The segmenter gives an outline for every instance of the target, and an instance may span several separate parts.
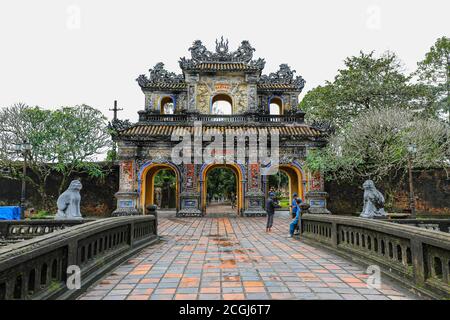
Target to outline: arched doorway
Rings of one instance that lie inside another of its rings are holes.
[[[210,169],[206,176],[206,214],[217,213],[227,213],[236,214],[237,212],[236,198],[237,192],[237,177],[232,169],[224,167],[218,167]]]
[[[227,190],[221,190],[221,194],[216,195],[220,203],[221,199],[225,200],[224,209],[226,209],[226,213],[231,213],[239,215],[243,206],[243,188],[242,183],[243,179],[241,170],[236,164],[210,164],[203,169],[202,176],[201,194],[202,196],[202,211],[207,215],[213,211],[217,211],[217,208],[208,207],[208,204],[214,204],[211,198],[211,188],[208,188],[208,180],[211,184],[211,179],[217,178],[216,176],[221,175],[226,178],[231,178],[232,182],[234,182],[234,187],[228,186]],[[235,206],[231,207],[231,201],[234,197]],[[218,171],[217,169],[223,169]]]
[[[233,114],[233,103],[232,99],[229,95],[225,94],[217,94],[212,98],[211,105],[211,114],[218,115],[229,115]]]
[[[171,169],[161,169],[155,173],[153,179],[153,198],[154,202],[160,210],[176,210],[176,176],[175,172]]]
[[[178,171],[175,166],[168,164],[163,164],[153,163],[144,168],[141,174],[140,201],[142,210],[145,214],[145,207],[151,204],[161,205],[165,204],[167,209],[179,210],[179,182],[180,180]],[[166,192],[165,197],[163,194],[164,190]],[[158,193],[161,198],[158,200]]]
[[[282,115],[283,113],[283,102],[281,98],[279,97],[272,97],[269,101],[269,114],[272,115]]]
[[[175,105],[174,100],[172,97],[168,96],[164,97],[163,97],[160,102],[160,113],[163,114],[175,114]]]
[[[302,171],[300,170],[298,166],[291,164],[283,164],[278,166],[279,171],[281,172],[280,175],[285,174],[288,179],[288,186],[289,194],[288,196],[289,202],[292,201],[292,197],[293,193],[297,193],[300,198],[305,202],[305,196],[304,183],[303,179],[305,178]],[[267,186],[266,190],[267,192],[266,196],[268,195],[270,184],[270,179],[268,176],[267,181]],[[305,183],[306,185],[306,180]]]
[[[268,176],[267,182],[268,184],[268,188],[269,192],[272,191],[276,192],[279,203],[284,210],[288,210],[290,202],[290,195],[291,197],[290,188],[290,180],[288,175],[285,171],[280,169],[276,174]]]

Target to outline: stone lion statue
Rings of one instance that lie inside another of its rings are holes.
[[[80,211],[80,202],[81,200],[80,191],[82,188],[82,183],[78,180],[73,180],[70,184],[67,190],[60,195],[57,201],[57,205],[58,211],[54,219],[82,219]]]
[[[386,213],[384,209],[385,200],[381,192],[377,190],[373,181],[371,180],[366,180],[363,185],[364,191],[364,204],[362,212],[360,217],[366,218],[385,217]]]

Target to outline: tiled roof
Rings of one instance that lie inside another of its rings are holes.
[[[182,82],[155,82],[149,82],[142,88],[145,89],[151,89],[170,90],[185,90],[187,86],[186,87],[186,83]]]
[[[162,82],[158,83],[148,83],[142,88],[144,89],[167,90],[186,90],[187,86],[184,82],[179,83]],[[289,84],[262,84],[258,84],[258,89],[261,90],[277,91],[278,90],[282,91],[287,90],[297,91],[299,90],[295,85]],[[212,70],[221,71],[219,70],[235,71],[238,69],[226,69],[226,66],[222,66],[220,70],[218,69],[210,69]]]
[[[254,66],[249,65],[244,63],[238,63],[232,62],[218,63],[214,62],[208,63],[209,62],[205,62],[197,65],[193,68],[196,70],[209,71],[207,70],[216,71],[256,71],[259,69]]]
[[[267,133],[271,130],[278,129],[280,136],[286,136],[290,135],[295,136],[300,136],[317,137],[322,135],[321,131],[306,125],[300,125],[292,126],[294,125],[276,126],[265,127],[249,126],[213,126],[203,125],[203,134],[208,130],[212,134],[216,133],[240,135],[247,133],[245,132],[256,134],[263,133]],[[182,136],[186,129],[189,133],[193,133],[194,127],[192,126],[157,125],[144,124],[143,126],[138,124],[121,132],[119,136],[126,137],[164,136],[169,136],[173,134]]]
[[[297,88],[295,85],[291,84],[287,84],[269,83],[259,83],[258,85],[258,89],[261,90],[290,90],[297,91],[297,90],[301,91],[301,89]]]

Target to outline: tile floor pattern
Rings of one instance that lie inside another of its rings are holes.
[[[288,238],[289,217],[276,217],[272,234],[265,234],[265,218],[160,218],[159,228],[162,241],[156,245],[147,248],[89,289],[80,299],[138,300],[179,299],[364,299],[376,300],[383,299],[415,299],[413,295],[404,289],[385,282],[380,289],[369,289],[365,282],[367,276],[362,268],[322,249],[315,248],[296,239]]]

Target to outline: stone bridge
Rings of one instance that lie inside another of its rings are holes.
[[[155,246],[149,247],[120,267],[86,292],[80,299],[255,299],[414,299],[415,295],[402,288],[386,282],[378,289],[367,289],[365,269],[360,266],[326,251],[288,236],[288,228],[290,220],[286,217],[276,217],[272,233],[265,233],[265,218],[175,218],[160,218],[159,230],[162,241]]]
[[[450,235],[443,232],[383,221],[373,221],[350,217],[304,215],[301,237],[288,238],[289,217],[287,213],[277,213],[272,233],[265,233],[265,218],[177,218],[173,215],[160,213],[157,221],[154,216],[113,218],[89,222],[30,239],[13,245],[21,247],[22,252],[32,244],[33,253],[16,255],[9,245],[0,250],[0,299],[107,299],[112,300],[203,299],[389,299],[408,299],[449,298],[449,267]],[[67,290],[64,286],[65,276],[62,271],[70,264],[81,265],[83,287],[79,290]],[[52,281],[60,284],[60,291],[46,289]],[[379,284],[371,273],[379,267],[381,272]],[[155,224],[158,220],[159,242],[155,242]],[[41,251],[36,253],[37,243],[42,245]],[[43,245],[51,239],[52,246]]]

